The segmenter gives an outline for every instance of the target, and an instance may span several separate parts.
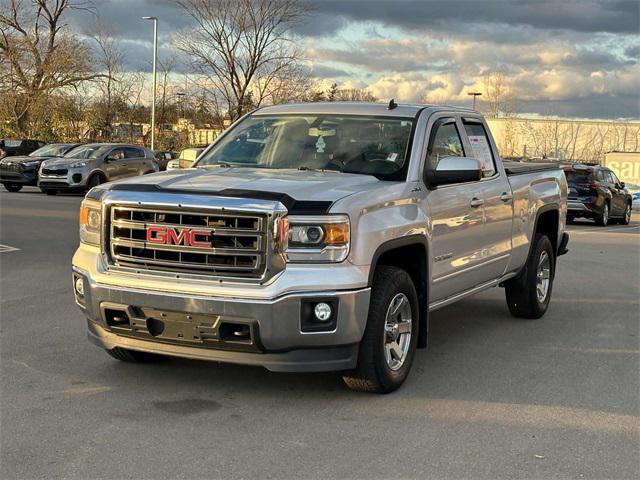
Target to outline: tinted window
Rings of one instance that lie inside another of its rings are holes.
[[[621,183],[620,182],[618,178],[613,171],[609,171],[610,176],[611,175],[613,183],[617,184]]]
[[[456,156],[460,157],[464,156],[464,150],[462,146],[462,142],[458,131],[455,122],[451,121],[437,127],[437,129],[429,148],[427,161],[429,169],[435,169],[441,158],[448,156]]]
[[[494,175],[496,172],[495,163],[488,137],[483,125],[479,123],[466,123],[465,121],[464,125],[472,150],[473,157],[477,159],[480,163],[483,171],[483,176],[488,177]]]
[[[571,186],[578,184],[585,184],[591,182],[593,177],[591,171],[587,170],[569,170],[565,172],[568,184]]]
[[[125,147],[124,150],[125,154],[125,158],[142,158],[145,156],[143,151],[137,148],[129,147]]]

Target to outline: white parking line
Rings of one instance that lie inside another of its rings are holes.
[[[19,251],[20,249],[18,248],[6,245],[0,244],[0,253],[10,252],[15,251]]]

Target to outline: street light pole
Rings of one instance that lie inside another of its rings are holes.
[[[145,20],[153,20],[153,64],[152,62],[153,76],[152,102],[151,109],[151,150],[154,150],[155,142],[155,116],[156,94],[156,73],[157,51],[157,17],[153,16],[146,16],[141,18]]]
[[[477,109],[476,108],[476,97],[480,96],[483,94],[480,92],[468,92],[468,95],[473,96],[473,110]]]

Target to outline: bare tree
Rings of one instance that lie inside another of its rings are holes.
[[[87,35],[94,40],[96,53],[95,55],[96,67],[103,75],[96,82],[101,95],[100,101],[96,104],[96,127],[104,132],[103,136],[110,137],[112,126],[116,113],[115,105],[120,104],[125,100],[122,90],[121,82],[124,71],[125,53],[119,45],[114,31],[103,24],[96,24]]]
[[[515,98],[513,92],[506,82],[506,76],[501,70],[496,70],[485,74],[483,79],[485,90],[483,97],[481,97],[482,103],[486,104],[487,108],[487,116],[494,118],[504,116],[508,117],[513,116],[517,113],[517,108]]]
[[[335,92],[335,101],[342,101],[365,102],[374,102],[378,99],[366,89],[340,89]]]
[[[185,13],[195,21],[195,25],[186,32],[175,37],[174,45],[189,57],[192,68],[206,79],[200,86],[207,91],[214,102],[222,104],[232,120],[265,101],[277,82],[298,66],[300,57],[291,32],[292,27],[303,19],[305,11],[297,0],[177,0]]]
[[[19,133],[28,133],[29,114],[37,102],[45,100],[47,95],[54,91],[67,87],[76,87],[82,82],[95,77],[90,64],[90,56],[87,48],[77,37],[65,31],[64,13],[73,8],[83,8],[82,4],[73,0],[2,0],[0,7],[0,55],[3,59],[4,67],[9,66],[9,78],[2,79],[4,103]]]

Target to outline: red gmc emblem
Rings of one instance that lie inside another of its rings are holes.
[[[156,244],[177,245],[182,245],[203,248],[211,248],[212,244],[208,240],[211,230],[182,228],[162,227],[148,227],[146,230],[146,236],[147,242]]]

